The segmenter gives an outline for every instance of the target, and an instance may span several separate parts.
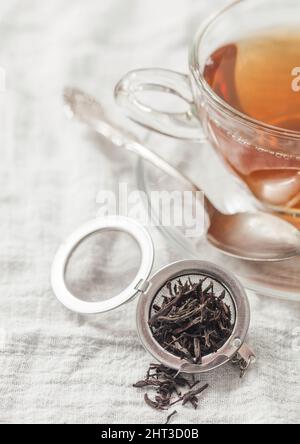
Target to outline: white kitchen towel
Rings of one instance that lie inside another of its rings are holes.
[[[96,198],[99,191],[114,189],[120,180],[135,188],[135,160],[65,118],[60,94],[64,85],[78,86],[100,98],[111,113],[125,124],[113,101],[113,87],[126,71],[142,67],[160,67],[187,71],[187,54],[188,46],[200,22],[212,11],[229,2],[220,0],[124,0],[53,0],[49,2],[34,0],[12,0],[0,4],[0,67],[6,78],[0,94],[0,290],[0,423],[163,423],[166,417],[144,405],[142,392],[132,388],[132,384],[144,376],[151,359],[139,343],[135,328],[135,301],[105,316],[83,317],[68,312],[54,297],[49,284],[51,261],[61,241],[80,224],[95,216],[98,209]],[[299,383],[300,357],[300,304],[269,299],[251,294],[252,322],[249,338],[258,355],[258,361],[243,381],[230,365],[201,378],[211,386],[202,397],[198,412],[190,408],[178,408],[178,416],[172,420],[178,423],[300,423],[300,388]],[[124,236],[108,243],[102,236],[84,246],[73,263],[72,282],[73,289],[92,298],[107,297],[128,281],[133,272],[138,253]],[[181,257],[157,231],[153,230],[156,253],[156,268]],[[113,267],[105,280],[102,271]]]

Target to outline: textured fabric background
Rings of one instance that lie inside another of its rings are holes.
[[[151,359],[139,343],[135,329],[135,302],[105,316],[81,317],[68,312],[55,299],[49,286],[49,275],[52,258],[61,241],[75,228],[97,214],[96,195],[100,189],[114,189],[118,180],[135,184],[135,160],[117,151],[80,127],[66,120],[62,108],[61,95],[62,87],[67,84],[77,85],[100,98],[110,111],[117,114],[112,92],[115,84],[126,71],[140,67],[157,66],[187,71],[187,48],[200,21],[210,12],[227,1],[183,0],[72,0],[53,0],[49,2],[34,0],[12,0],[0,4],[0,64],[6,72],[6,92],[0,94],[0,290],[0,423],[161,423],[166,419],[143,404],[143,395],[132,388],[132,384],[143,376]],[[199,411],[183,407],[174,421],[180,423],[300,423],[300,389],[299,385],[300,355],[299,344],[300,304],[272,300],[250,294],[253,317],[250,334],[251,342],[259,357],[258,363],[242,382],[230,366],[203,377],[211,386],[202,399]],[[132,275],[137,254],[124,237],[117,244],[98,237],[96,243],[89,242],[74,259],[72,287],[92,298],[108,295]],[[155,268],[182,257],[153,229],[156,252]],[[113,282],[102,277],[101,268],[106,269],[113,265]],[[103,283],[105,291],[97,291]],[[117,255],[118,260],[112,261],[113,254]]]

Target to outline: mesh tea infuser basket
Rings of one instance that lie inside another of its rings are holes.
[[[51,279],[53,291],[60,302],[69,309],[80,314],[97,314],[104,313],[117,308],[133,299],[136,295],[140,297],[137,308],[137,328],[140,340],[144,347],[154,358],[167,367],[186,373],[194,374],[206,372],[217,368],[230,361],[239,365],[243,374],[255,359],[255,355],[245,342],[250,323],[250,309],[248,300],[245,290],[235,277],[223,269],[208,262],[184,260],[166,266],[150,277],[154,258],[154,248],[150,234],[143,226],[131,219],[119,216],[96,219],[84,225],[70,236],[62,245],[57,253],[52,266]],[[215,294],[222,294],[222,299],[231,312],[232,331],[226,342],[221,344],[219,349],[204,356],[201,360],[201,364],[195,364],[165,349],[155,338],[155,331],[149,321],[155,312],[155,307],[160,306],[162,301],[166,296],[167,289],[175,285],[178,280],[188,281],[192,287],[196,282],[208,280]],[[105,231],[118,231],[128,233],[138,243],[141,253],[141,263],[136,276],[131,284],[117,296],[100,302],[86,302],[77,298],[68,290],[65,280],[65,276],[68,263],[74,251],[81,242],[93,234]]]

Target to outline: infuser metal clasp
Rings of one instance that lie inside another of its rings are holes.
[[[152,284],[148,281],[146,280],[141,280],[137,285],[135,288],[135,290],[141,293],[146,293],[149,288],[151,285]]]
[[[239,366],[239,367],[241,371],[241,378],[243,377],[250,366],[256,362],[256,356],[253,350],[245,343],[244,343],[240,349],[238,353],[232,360],[232,364],[235,365]]]

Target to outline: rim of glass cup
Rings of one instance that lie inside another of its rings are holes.
[[[255,119],[239,111],[230,105],[214,92],[206,80],[202,71],[198,60],[198,56],[202,42],[212,26],[221,16],[241,3],[247,1],[252,1],[250,0],[235,0],[235,1],[209,17],[200,27],[197,32],[193,43],[191,47],[189,60],[191,72],[195,81],[206,94],[211,101],[223,112],[233,118],[241,122],[257,129],[258,127],[275,136],[280,136],[295,140],[300,140],[300,132],[293,130],[283,129],[263,122]]]

